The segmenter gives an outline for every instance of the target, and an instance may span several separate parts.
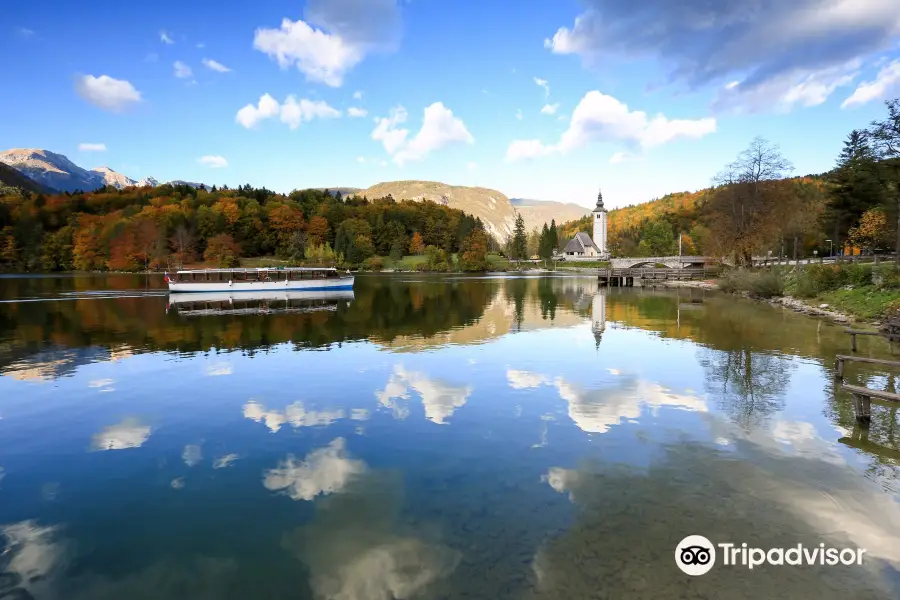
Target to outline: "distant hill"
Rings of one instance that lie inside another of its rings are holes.
[[[515,212],[513,206],[505,195],[498,191],[485,188],[454,186],[438,182],[420,181],[397,181],[378,184],[356,193],[370,199],[391,196],[396,200],[412,200],[416,201],[429,200],[452,208],[461,210],[482,220],[488,232],[501,241],[506,239],[512,232],[515,219]]]
[[[47,194],[56,193],[56,191],[31,179],[20,172],[16,169],[4,163],[0,162],[0,187],[14,187],[25,191],[29,191],[35,193],[42,193]]]
[[[589,214],[591,209],[577,204],[552,201],[546,201],[527,199],[515,198],[509,200],[514,208],[522,215],[526,225],[526,229],[530,231],[535,228],[541,228],[544,223],[550,224],[553,219],[559,224],[581,218]]]

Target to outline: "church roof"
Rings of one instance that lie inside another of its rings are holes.
[[[588,234],[583,232],[577,232],[575,236],[569,241],[564,249],[564,253],[573,252],[580,253],[584,253],[588,247],[592,247],[599,253],[599,249]]]

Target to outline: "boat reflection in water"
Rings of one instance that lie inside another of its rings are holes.
[[[166,312],[172,311],[181,316],[230,315],[247,315],[301,313],[317,311],[334,311],[342,304],[347,304],[354,299],[354,292],[350,290],[338,290],[334,291],[274,291],[169,293]]]

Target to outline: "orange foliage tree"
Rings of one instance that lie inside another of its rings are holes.
[[[425,246],[423,239],[420,233],[417,230],[413,235],[410,242],[409,250],[411,254],[415,255],[419,255],[424,252]]]
[[[241,255],[241,248],[229,234],[219,234],[208,241],[207,248],[204,254],[204,260],[215,263],[222,267],[234,267],[239,263],[239,259]]]

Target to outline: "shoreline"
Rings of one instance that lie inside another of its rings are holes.
[[[853,315],[834,310],[827,306],[815,306],[792,296],[783,296],[767,299],[754,296],[746,292],[742,292],[737,295],[757,301],[779,306],[790,309],[798,313],[813,317],[825,319],[840,324],[862,323],[876,327],[880,325],[880,321],[858,318]],[[692,281],[669,281],[663,282],[663,287],[700,289],[712,291],[719,291],[716,281]]]

